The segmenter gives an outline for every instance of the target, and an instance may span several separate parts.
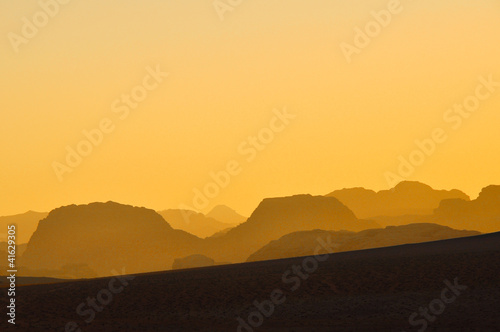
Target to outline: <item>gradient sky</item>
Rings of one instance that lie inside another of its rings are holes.
[[[8,40],[8,32],[21,33],[23,17],[31,18],[40,8],[37,1],[0,1],[0,141],[0,215],[21,213],[29,210],[48,211],[58,206],[110,200],[157,209],[175,208],[182,204],[192,206],[193,188],[202,189],[210,180],[209,172],[222,170],[231,159],[241,162],[241,170],[202,213],[217,204],[226,204],[248,216],[263,198],[301,193],[324,194],[345,187],[362,186],[378,190],[389,188],[383,173],[397,171],[399,155],[408,156],[415,148],[415,140],[430,137],[434,128],[444,128],[450,137],[409,177],[440,189],[458,188],[475,198],[483,186],[500,183],[500,159],[500,88],[456,131],[442,119],[445,111],[475,91],[479,76],[493,75],[500,82],[500,3],[496,0],[439,0],[402,1],[403,11],[348,64],[339,46],[342,42],[353,43],[355,26],[362,27],[371,20],[370,11],[384,9],[389,1],[247,0],[220,19],[210,1],[149,0],[112,2],[71,0],[16,54]],[[52,167],[53,161],[64,162],[67,145],[74,147],[83,139],[82,130],[96,128],[103,118],[112,118],[117,128],[70,174],[60,183]],[[141,82],[148,66],[159,66],[171,75],[122,121],[111,110],[112,102]],[[285,108],[297,117],[250,163],[237,152],[237,146],[269,124],[274,108]]]

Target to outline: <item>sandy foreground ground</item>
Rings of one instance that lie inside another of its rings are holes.
[[[292,331],[296,332],[323,331],[418,331],[425,327],[425,331],[500,331],[500,232],[474,237],[403,246],[334,254],[320,257],[323,261],[311,258],[297,258],[178,271],[160,272],[119,279],[109,278],[42,285],[18,286],[16,294],[16,327],[10,325],[4,312],[0,326],[0,330],[37,331],[89,331]],[[0,302],[3,309],[7,303],[6,291],[1,291]],[[263,306],[264,313],[259,313],[254,301],[274,306]],[[429,319],[418,313],[419,309],[428,307]],[[86,301],[97,297],[95,310]],[[413,327],[408,320],[416,312]],[[298,273],[294,272],[293,266],[302,266]],[[456,280],[459,286],[450,288]],[[444,302],[442,292],[449,303]]]

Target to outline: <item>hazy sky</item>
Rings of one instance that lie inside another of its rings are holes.
[[[209,199],[203,212],[218,204],[227,204],[247,216],[263,198],[301,193],[324,194],[345,187],[362,186],[378,190],[389,188],[385,172],[397,173],[400,155],[406,158],[417,148],[415,141],[431,137],[434,128],[441,128],[448,136],[407,179],[423,181],[438,189],[460,188],[474,198],[486,184],[500,184],[499,164],[500,138],[500,88],[490,94],[462,123],[444,120],[447,110],[476,93],[480,75],[500,82],[500,3],[496,0],[437,0],[401,1],[402,9],[348,63],[340,46],[342,42],[354,45],[355,30],[374,20],[370,12],[385,9],[391,1],[246,0],[220,17],[211,1],[142,0],[138,1],[69,1],[45,21],[38,1],[0,1],[0,141],[0,216],[32,210],[47,211],[62,205],[108,200],[160,209],[193,206],[194,188],[202,189],[212,181],[209,173],[221,171],[233,160],[239,163],[238,174],[213,198]],[[97,128],[103,119],[110,119],[115,129],[60,182],[52,163],[65,163],[67,146],[74,148],[86,138],[81,131]],[[149,70],[157,68],[169,73],[157,87],[123,119],[112,110],[114,102],[142,83]],[[273,110],[285,108],[296,117],[277,131],[273,140],[250,158],[248,137],[257,135],[273,121]],[[24,28],[30,35],[15,51],[11,41],[13,34],[23,37],[24,16],[32,23],[34,15],[42,24],[37,33]]]

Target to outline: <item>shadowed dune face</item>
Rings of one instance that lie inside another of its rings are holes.
[[[214,234],[232,227],[237,226],[234,224],[228,224],[194,211],[173,209],[157,212],[175,229],[179,229],[197,236],[201,238],[205,238],[214,235]]]
[[[409,317],[432,300],[440,297],[446,280],[455,281],[467,287],[445,311],[429,324],[428,331],[496,331],[500,323],[500,301],[500,276],[498,264],[500,257],[500,234],[487,234],[479,236],[404,246],[333,254],[325,261],[319,263],[316,270],[307,273],[307,279],[295,278],[293,283],[285,283],[282,276],[294,266],[303,266],[305,258],[298,258],[139,275],[129,282],[121,293],[115,294],[105,310],[96,313],[94,320],[89,323],[74,310],[88,298],[109,287],[111,278],[46,285],[24,286],[17,289],[19,316],[16,327],[24,331],[62,331],[69,322],[74,322],[84,331],[238,331],[238,316],[244,320],[257,310],[254,303],[270,299],[270,293],[279,288],[287,300],[274,307],[273,313],[264,319],[261,326],[253,330],[278,332],[289,331],[314,332],[353,331],[416,331],[421,327],[410,326]],[[0,303],[6,303],[7,297],[0,293]]]
[[[449,239],[472,236],[482,234],[476,231],[465,231],[455,230],[448,227],[434,224],[411,224],[397,227],[391,226],[384,229],[375,229],[365,230],[357,233],[351,232],[321,231],[323,230],[299,232],[289,234],[277,240],[271,242],[250,256],[247,261],[257,261],[313,255],[319,244],[317,239],[329,239],[330,246],[335,245],[335,252],[341,252],[393,246],[405,244],[428,242]]]
[[[167,269],[172,265],[173,259],[195,253],[202,240],[188,233],[174,229],[158,214],[152,210],[117,204],[112,202],[77,206],[73,205],[53,210],[46,219],[42,220],[30,241],[27,249],[22,258],[21,265],[25,265],[32,269],[60,269],[71,264],[85,264],[99,276],[107,276],[123,269],[128,273],[148,272]],[[80,277],[77,275],[53,276],[56,277]]]
[[[265,199],[246,222],[231,230],[226,234],[216,238],[210,238],[206,240],[206,254],[218,261],[243,262],[254,252],[271,241],[293,232],[319,229],[326,230],[359,230],[378,227],[376,223],[368,221],[361,221],[356,218],[353,212],[335,198],[331,197],[304,195],[297,196]]]
[[[429,186],[418,182],[405,181],[400,183],[393,189],[376,192],[362,188],[356,188],[337,190],[325,196],[330,197],[335,197],[351,209],[355,213],[358,218],[370,218],[382,216],[421,215],[431,215],[443,199],[456,199],[469,200],[470,198],[464,193],[458,190],[435,190]]]
[[[496,185],[492,185],[483,189],[477,199],[472,201],[468,201],[456,199],[443,200],[440,205],[435,211],[433,218],[436,222],[448,225],[452,227],[470,229],[476,229],[485,232],[495,232],[500,230],[500,186]]]

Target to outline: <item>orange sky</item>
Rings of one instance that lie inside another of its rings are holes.
[[[1,29],[0,54],[0,186],[0,216],[31,210],[46,211],[62,205],[110,200],[157,209],[193,206],[194,188],[202,189],[211,181],[210,172],[220,172],[233,160],[239,165],[230,182],[205,204],[202,213],[218,204],[226,204],[248,216],[262,198],[302,193],[323,194],[344,187],[362,186],[378,190],[388,188],[385,172],[398,172],[398,156],[408,157],[416,147],[414,141],[429,138],[435,128],[442,128],[449,137],[408,177],[441,189],[459,188],[474,197],[488,184],[499,184],[500,118],[500,88],[489,96],[456,130],[442,118],[447,110],[474,93],[481,77],[492,75],[500,83],[499,4],[497,0],[401,1],[402,11],[348,63],[340,47],[341,43],[353,44],[355,27],[364,28],[373,18],[370,13],[387,8],[389,1],[334,1],[260,0],[244,1],[220,19],[211,1],[122,1],[121,5],[73,0],[61,7],[35,35],[15,50],[11,43],[12,33],[22,36],[23,16],[30,20],[41,10],[38,1],[0,2]],[[115,129],[60,182],[52,165],[65,162],[67,146],[74,148],[85,138],[81,131],[97,128],[103,119],[110,119]],[[113,102],[142,83],[149,69],[158,67],[169,73],[123,121],[112,109]],[[260,133],[283,107],[296,117],[250,160],[237,149],[250,137]]]

